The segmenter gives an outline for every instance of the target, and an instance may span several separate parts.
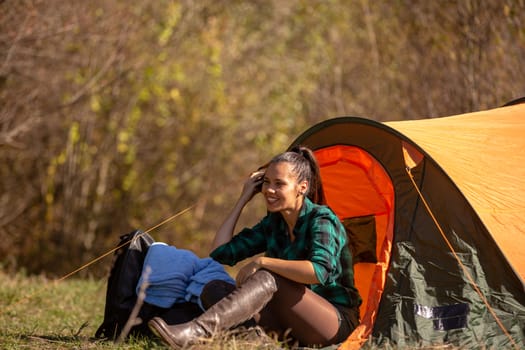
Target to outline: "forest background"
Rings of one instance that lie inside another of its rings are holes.
[[[150,233],[156,239],[206,256],[214,233],[237,198],[246,175],[286,148],[298,135],[317,122],[342,115],[359,116],[380,121],[439,117],[498,107],[525,94],[525,0],[410,1],[280,0],[257,1],[79,0],[0,0],[0,268],[8,272],[23,271],[33,274],[62,275],[114,248],[119,236],[136,228],[145,230],[188,207],[192,209]],[[251,203],[238,225],[250,225],[265,212],[262,200]],[[97,264],[79,274],[102,276],[109,264]]]

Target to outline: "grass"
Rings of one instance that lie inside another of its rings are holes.
[[[167,349],[164,345],[156,339],[132,338],[125,343],[117,344],[111,341],[104,341],[93,339],[96,330],[102,321],[105,300],[106,280],[80,279],[71,278],[61,282],[57,282],[41,277],[17,275],[7,275],[0,270],[0,344],[2,349]],[[231,335],[213,339],[209,344],[193,348],[205,348],[210,350],[225,349],[277,349],[281,348],[277,342],[265,343],[245,335]]]
[[[44,277],[26,277],[22,275],[10,276],[0,272],[0,342],[4,349],[85,349],[116,348],[114,344],[107,344],[91,339],[102,319],[105,295],[105,281],[85,280],[77,280],[73,279],[61,282],[55,282]],[[141,349],[150,344],[138,344],[129,346],[125,345],[119,348],[126,349]]]
[[[8,275],[0,270],[0,349],[7,349],[167,349],[159,339],[131,338],[126,343],[117,344],[111,341],[103,341],[92,338],[103,319],[106,288],[106,280],[82,279],[71,278],[61,282],[52,281],[41,276]],[[243,350],[260,349],[271,350],[284,348],[281,344],[271,339],[264,340],[249,333],[233,333],[218,336],[207,343],[192,347],[196,349],[216,350],[225,349]],[[397,349],[396,346],[377,347],[365,343],[364,350]],[[416,346],[412,349],[455,349],[451,346],[423,347]],[[334,346],[326,349],[335,349]]]

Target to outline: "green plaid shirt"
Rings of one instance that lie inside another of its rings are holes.
[[[359,306],[362,302],[354,283],[353,267],[351,254],[347,244],[347,235],[344,227],[335,214],[328,207],[314,204],[306,197],[294,229],[295,239],[292,243],[288,235],[286,223],[280,213],[270,213],[252,228],[245,228],[233,237],[231,241],[216,249],[209,255],[220,263],[232,266],[238,262],[247,258],[263,252],[268,257],[290,260],[308,260],[312,262],[317,277],[320,283],[309,286],[311,290],[333,303],[351,307]]]

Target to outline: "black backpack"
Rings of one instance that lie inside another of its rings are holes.
[[[95,337],[114,340],[118,339],[137,301],[136,286],[141,276],[143,265],[148,249],[155,241],[150,235],[139,230],[137,230],[121,236],[114,257],[108,280],[104,313],[104,320],[95,333]],[[144,302],[139,312],[138,316],[143,322],[132,327],[128,335],[148,337],[153,335],[147,325],[148,321],[155,316],[160,316],[170,324],[175,324],[187,322],[200,315],[202,311],[196,303],[178,303],[167,309],[158,307]]]
[[[108,279],[103,323],[99,327],[95,334],[95,338],[100,338],[117,339],[126,323],[137,300],[136,289],[137,284],[142,272],[144,259],[149,248],[154,241],[150,235],[139,230],[135,230],[127,234],[120,236],[120,241],[114,254],[114,258]]]

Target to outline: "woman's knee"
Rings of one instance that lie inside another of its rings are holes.
[[[261,279],[266,280],[272,280],[276,287],[276,291],[272,299],[272,304],[277,304],[284,307],[293,305],[300,301],[304,294],[307,289],[305,285],[291,280],[284,277],[271,271],[264,269],[260,269],[253,275],[259,274],[263,276]]]
[[[212,280],[205,285],[202,290],[200,297],[202,305],[204,309],[208,309],[220,300],[227,296],[236,289],[235,285],[231,283],[221,280]]]

